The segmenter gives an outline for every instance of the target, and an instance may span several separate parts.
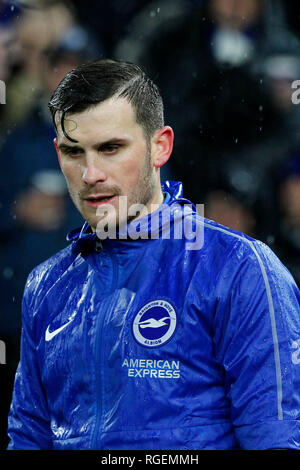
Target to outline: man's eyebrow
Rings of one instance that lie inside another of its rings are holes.
[[[93,145],[93,148],[105,147],[106,146],[116,144],[124,144],[128,141],[127,140],[126,138],[112,138],[101,142],[99,142]],[[62,144],[58,144],[58,147],[61,151],[78,149],[79,150],[83,150],[83,148],[78,145],[69,145],[65,143],[60,143]]]
[[[70,145],[63,143],[59,144],[58,143],[58,147],[61,151],[78,149],[83,150],[79,145]]]
[[[94,145],[93,147],[104,147],[109,145],[118,144],[123,144],[127,142],[128,141],[124,138],[112,138],[105,141],[100,142]]]

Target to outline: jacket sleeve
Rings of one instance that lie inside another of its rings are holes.
[[[219,282],[219,303],[216,314],[215,341],[216,355],[224,370],[226,392],[231,404],[231,418],[240,447],[244,449],[300,449],[300,298],[299,291],[291,275],[269,248],[261,242],[246,241],[246,252],[237,252],[235,262],[229,263]],[[227,295],[224,295],[224,286],[229,286]]]
[[[8,446],[8,450],[47,450],[52,448],[50,425],[46,399],[42,385],[37,354],[37,348],[33,339],[32,316],[28,310],[25,297],[26,289],[23,300],[22,325],[21,350],[20,360],[16,374],[15,379],[12,402],[8,419],[8,434],[10,438],[10,442]]]

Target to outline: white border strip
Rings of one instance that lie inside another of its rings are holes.
[[[260,266],[264,281],[268,300],[271,323],[272,334],[274,349],[275,368],[276,372],[277,393],[277,397],[278,419],[283,421],[282,400],[282,381],[280,360],[278,340],[276,325],[274,306],[271,291],[267,274],[263,263],[257,251],[253,245],[253,242],[241,236],[226,230],[219,227],[214,226],[201,221],[204,225],[206,227],[214,230],[223,232],[227,234],[247,242],[250,246],[257,258]]]

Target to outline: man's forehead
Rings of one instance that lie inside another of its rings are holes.
[[[143,129],[136,121],[136,116],[132,106],[126,99],[113,97],[96,105],[91,106],[83,111],[75,113],[70,112],[63,115],[62,111],[58,111],[55,116],[55,120],[59,145],[60,143],[72,144],[72,140],[77,141],[73,143],[84,142],[101,138],[101,140],[108,140],[116,138],[124,139],[129,138],[131,134],[136,136],[143,133]],[[62,124],[65,131],[63,133]],[[70,141],[67,136],[71,137]],[[61,121],[63,116],[63,122]]]
[[[76,112],[69,112],[57,111],[55,115],[55,123],[57,128],[61,127],[62,118],[64,114],[64,126],[69,123],[78,121],[78,122],[89,119],[95,119],[104,122],[110,119],[114,121],[118,120],[131,121],[135,122],[135,112],[131,104],[127,99],[114,96],[104,101],[96,104],[92,104],[82,111]]]

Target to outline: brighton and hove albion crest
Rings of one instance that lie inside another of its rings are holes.
[[[156,300],[146,304],[146,305],[142,307],[136,315],[133,322],[133,334],[137,342],[146,347],[156,347],[165,344],[173,335],[176,328],[177,320],[175,309],[170,303],[164,300]]]

